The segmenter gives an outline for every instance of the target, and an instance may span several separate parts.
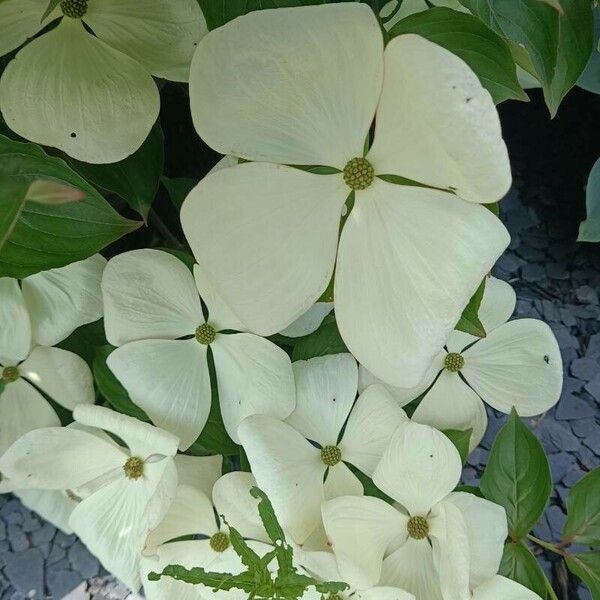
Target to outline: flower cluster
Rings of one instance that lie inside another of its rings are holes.
[[[195,262],[158,248],[135,249],[106,259],[99,256],[23,279],[0,278],[0,492],[15,491],[25,503],[64,530],[75,532],[108,569],[135,591],[143,585],[148,600],[243,598],[247,595],[165,578],[150,581],[148,575],[173,564],[239,575],[247,565],[231,544],[232,528],[262,557],[274,551],[250,492],[255,485],[267,494],[294,554],[294,568],[323,582],[344,581],[348,587],[328,600],[540,600],[535,593],[498,574],[508,527],[504,508],[467,490],[458,491],[463,461],[447,430],[469,431],[471,451],[480,443],[488,424],[484,402],[503,413],[541,414],[557,402],[563,384],[560,351],[549,326],[529,319],[511,320],[516,298],[511,286],[488,275],[509,242],[507,230],[487,205],[499,201],[511,185],[510,167],[494,102],[470,68],[453,53],[415,34],[399,35],[385,46],[380,24],[367,4],[351,3],[255,11],[208,33],[196,0],[63,0],[47,15],[37,0],[0,2],[0,20],[10,18],[15,24],[0,42],[0,55],[11,51],[58,17],[62,22],[21,48],[0,79],[0,108],[13,131],[88,162],[113,162],[138,149],[158,115],[158,92],[150,75],[189,83],[193,123],[202,140],[227,158],[191,190],[181,209],[182,226]],[[80,356],[56,346],[80,326],[102,319],[109,352],[105,367],[128,399],[127,410],[96,396],[91,370]],[[280,340],[311,335],[326,318],[334,319],[347,350],[293,361]],[[479,310],[484,339],[454,328],[483,281],[485,286]],[[237,456],[207,455],[203,437],[214,424]],[[302,597],[315,600],[322,596],[309,588]]]

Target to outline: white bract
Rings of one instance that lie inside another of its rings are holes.
[[[317,330],[325,318],[333,309],[333,302],[317,302],[302,315],[287,327],[280,332],[283,335],[290,337],[301,337],[310,334]]]
[[[92,374],[84,360],[73,352],[51,347],[67,338],[77,327],[98,320],[103,314],[100,286],[101,275],[107,261],[98,254],[90,258],[61,268],[35,274],[20,282],[11,278],[0,278],[0,456],[15,440],[32,429],[60,424],[58,416],[41,392],[68,410],[73,410],[76,405],[84,403],[91,404],[95,398]]]
[[[357,388],[357,368],[355,359],[350,354],[336,354],[293,363],[296,386],[297,407],[285,422],[266,416],[254,416],[243,421],[238,430],[240,440],[246,452],[258,485],[270,498],[282,526],[295,543],[304,544],[311,538],[311,542],[319,546],[321,525],[321,504],[325,498],[332,498],[342,495],[363,495],[363,485],[346,464],[350,464],[371,476],[393,433],[406,416],[383,386],[374,385],[364,391],[355,403]]]
[[[323,506],[323,522],[341,573],[345,581],[362,590],[374,585],[395,586],[413,593],[419,600],[449,600],[468,597],[469,592],[497,573],[508,530],[504,508],[470,494],[453,492],[461,473],[461,461],[457,450],[444,434],[426,425],[405,421],[398,429],[375,471],[372,481],[385,493],[399,504],[392,506],[375,497],[341,497],[325,502]]]
[[[214,359],[220,407],[224,425],[232,439],[237,440],[237,427],[245,417],[255,414],[268,414],[284,420],[295,407],[294,383],[290,359],[284,351],[268,340],[248,332],[209,285],[199,265],[194,266],[194,276],[179,259],[163,251],[144,249],[124,253],[109,261],[102,280],[107,340],[118,347],[108,358],[108,365],[130,394],[132,401],[143,409],[157,426],[174,433],[180,438],[180,449],[185,450],[197,439],[206,424],[211,406],[211,387],[208,362],[209,347]],[[200,295],[208,310],[208,320],[204,317]]]
[[[23,487],[41,490],[71,491],[73,495],[82,498],[69,517],[69,526],[105,567],[133,590],[137,590],[141,583],[139,572],[141,553],[148,533],[162,521],[174,498],[177,485],[177,473],[173,459],[176,453],[178,440],[175,436],[138,420],[101,407],[79,405],[74,412],[74,419],[81,424],[110,432],[126,443],[128,447],[121,447],[92,433],[68,427],[54,427],[38,429],[26,434],[14,443],[0,459],[0,471]]]
[[[496,576],[480,584],[473,592],[471,600],[542,600],[537,594],[513,580],[500,576]]]
[[[384,49],[380,26],[368,5],[353,3],[258,11],[239,18],[209,33],[200,43],[191,65],[190,84],[191,113],[198,133],[214,150],[253,161],[217,171],[203,179],[184,202],[181,213],[184,232],[207,277],[241,321],[258,334],[268,335],[281,331],[312,306],[326,289],[335,270],[334,308],[342,337],[356,358],[387,383],[408,387],[419,382],[483,278],[510,241],[501,222],[479,203],[495,202],[507,192],[512,177],[494,103],[468,65],[448,51],[416,35],[398,36]],[[317,174],[288,165],[325,165],[331,174]],[[350,196],[355,200],[339,238],[342,211]],[[429,187],[391,183],[394,175],[416,181]],[[365,144],[376,113],[375,140],[365,152]]]
[[[271,549],[270,542],[258,515],[257,502],[250,494],[250,489],[256,484],[251,474],[242,472],[231,472],[217,480],[211,490],[197,484],[179,485],[175,499],[163,522],[150,534],[145,554],[150,555],[141,561],[141,570],[145,596],[149,600],[177,599],[182,600],[205,600],[213,598],[245,599],[248,595],[240,590],[213,592],[205,586],[188,584],[165,576],[158,581],[150,581],[146,578],[150,572],[161,572],[167,566],[173,564],[181,565],[187,568],[202,567],[207,571],[236,574],[241,573],[245,567],[231,545],[228,526],[222,521],[221,515],[246,539],[253,550],[262,555]],[[202,535],[205,539],[175,541],[180,537]]]
[[[501,413],[509,413],[514,406],[519,415],[527,417],[545,412],[558,402],[561,393],[563,377],[562,359],[557,341],[550,327],[542,321],[533,319],[519,319],[507,322],[515,310],[516,297],[512,287],[506,282],[491,277],[486,280],[486,287],[479,311],[479,317],[487,333],[486,337],[481,339],[456,330],[451,333],[442,352],[435,359],[427,375],[418,387],[410,390],[388,388],[402,406],[428,390],[411,418],[415,421],[431,425],[441,430],[450,429],[464,430],[472,428],[471,449],[479,444],[487,428],[487,416],[483,400]],[[370,385],[376,380],[365,369],[361,369],[360,387]]]
[[[50,0],[4,0],[0,5],[0,57],[15,49],[56,19],[61,19],[57,26],[28,43],[7,66],[0,81],[0,108],[8,126],[26,139],[58,148],[77,159],[93,163],[107,163],[122,160],[140,147],[158,116],[160,99],[152,75],[176,81],[188,81],[191,58],[198,42],[207,30],[203,15],[196,0],[63,0],[47,18],[41,20]]]

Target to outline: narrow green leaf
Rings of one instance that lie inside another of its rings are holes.
[[[113,409],[123,414],[134,417],[145,422],[150,422],[149,418],[141,408],[134,404],[126,390],[111,371],[106,362],[108,357],[116,348],[108,344],[96,349],[95,357],[93,363],[93,375],[100,392]]]
[[[40,23],[44,23],[42,22],[53,12],[56,7],[60,4],[61,0],[50,0],[45,11],[44,12],[40,20]]]
[[[567,518],[563,533],[563,540],[587,545],[593,547],[600,547],[600,467],[597,467],[572,487],[567,500]]]
[[[500,430],[493,444],[488,463],[481,480],[481,490],[486,498],[504,507],[506,511],[509,525],[509,534],[513,540],[520,540],[530,532],[542,514],[552,491],[552,484],[550,468],[542,446],[539,441],[523,423],[514,409],[508,421]]]
[[[254,578],[246,572],[238,575],[234,575],[227,573],[210,572],[200,567],[196,567],[189,569],[179,565],[169,565],[163,569],[161,573],[151,572],[147,575],[150,581],[157,581],[164,577],[170,577],[176,580],[191,584],[199,585],[202,584],[213,590],[227,591],[233,589],[241,589],[248,593],[253,591],[255,584]]]
[[[292,361],[305,360],[310,358],[332,354],[348,352],[347,348],[342,339],[333,316],[329,315],[315,332],[303,337],[298,338],[292,353]]]
[[[537,560],[528,547],[522,542],[506,542],[502,559],[499,571],[499,574],[515,581],[526,587],[536,593],[543,599],[547,599],[546,581],[546,577],[542,569]]]
[[[108,164],[92,164],[79,161],[69,158],[67,159],[74,169],[89,181],[101,188],[116,194],[126,201],[130,207],[141,215],[146,220],[152,203],[156,195],[163,170],[164,162],[164,138],[160,122],[157,121],[141,147],[134,153],[120,162]]]
[[[283,530],[278,521],[271,502],[267,496],[262,490],[255,486],[251,488],[250,493],[253,497],[259,500],[258,509],[261,520],[270,539],[273,544],[282,543],[286,543],[286,538]]]
[[[447,49],[465,61],[480,79],[481,83],[490,93],[496,104],[508,99],[528,100],[528,97],[519,84],[516,73],[516,66],[509,47],[502,37],[493,31],[477,18],[469,14],[446,8],[439,7],[411,15],[398,22],[390,31],[390,37],[408,33],[418,34]]]
[[[569,570],[583,581],[588,588],[591,594],[593,600],[600,600],[600,552],[588,553],[569,555],[566,560]]]
[[[586,201],[587,219],[580,224],[579,234],[577,241],[584,242],[600,242],[600,157],[593,166],[588,177],[586,192]]]
[[[96,356],[96,349],[107,344],[104,328],[104,322],[102,319],[82,326],[78,328],[67,338],[58,344],[57,347],[73,352],[85,360],[86,363],[92,368],[94,360]]]
[[[591,54],[593,41],[593,18],[590,0],[561,0],[562,13],[547,3],[535,0],[460,0],[468,8],[490,28],[513,44],[512,48],[514,57],[524,69],[532,73],[542,84],[546,103],[553,117],[556,113],[557,109],[567,92],[574,86],[585,67]]]
[[[455,329],[481,338],[486,336],[486,332],[478,316],[479,310],[485,289],[485,279],[484,279],[464,310],[458,323],[455,328]]]
[[[443,432],[455,446],[460,454],[463,465],[465,464],[469,454],[471,437],[473,432],[472,428],[467,430],[444,430]]]
[[[41,271],[64,266],[73,262],[87,258],[124,235],[138,228],[141,223],[125,219],[115,211],[98,192],[76,173],[61,159],[49,156],[36,144],[16,142],[0,134],[0,179],[5,182],[7,177],[16,186],[29,186],[32,182],[43,179],[74,187],[85,193],[85,199],[74,203],[60,204],[42,204],[35,202],[26,202],[21,208],[13,224],[14,211],[6,218],[3,210],[0,220],[2,230],[6,235],[6,222],[11,221],[9,234],[0,249],[0,276],[23,278]]]

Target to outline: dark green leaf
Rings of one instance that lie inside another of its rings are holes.
[[[139,227],[140,223],[124,219],[110,206],[98,192],[76,173],[61,159],[48,156],[38,145],[17,142],[0,135],[0,175],[3,181],[8,177],[15,186],[24,186],[41,179],[53,181],[77,188],[85,193],[85,198],[79,202],[63,204],[42,204],[35,202],[28,202],[22,207],[12,231],[0,249],[0,276],[23,278],[41,271],[64,266],[73,262],[87,258],[119,238]]]
[[[588,177],[586,192],[586,201],[587,219],[580,224],[579,234],[577,241],[584,242],[600,242],[600,157],[594,164]]]
[[[567,501],[567,519],[563,533],[563,540],[583,544],[594,547],[600,547],[600,466],[592,471],[571,488]]]
[[[486,333],[478,315],[479,310],[485,289],[485,279],[484,279],[464,310],[458,323],[455,328],[460,331],[468,333],[477,337],[485,337]]]
[[[255,586],[255,582],[253,576],[247,572],[236,575],[231,574],[205,571],[203,568],[199,567],[188,569],[178,565],[168,565],[161,573],[151,572],[147,575],[150,581],[158,581],[162,577],[170,577],[176,580],[198,585],[201,584],[215,590],[227,591],[233,589],[241,589],[248,593],[252,592]]]
[[[258,509],[261,520],[269,537],[273,544],[286,542],[286,538],[282,528],[279,524],[272,505],[266,494],[256,486],[251,488],[250,493],[253,497],[259,500]]]
[[[170,178],[163,176],[161,180],[169,195],[172,204],[180,211],[183,202],[192,189],[198,184],[198,180],[190,178]]]
[[[107,344],[105,335],[103,318],[97,321],[77,328],[68,338],[56,345],[60,348],[73,352],[85,360],[91,369],[96,355],[96,349]]]
[[[552,483],[549,465],[542,446],[538,440],[521,421],[514,409],[508,421],[501,429],[497,435],[493,445],[487,466],[481,480],[481,490],[486,498],[504,507],[506,511],[509,525],[509,534],[515,540],[522,539],[531,530],[542,514],[552,491]]]
[[[496,104],[508,99],[529,100],[527,96],[520,86],[516,74],[516,66],[509,47],[503,39],[474,16],[446,8],[439,7],[411,15],[397,23],[390,31],[391,37],[407,33],[418,34],[447,49],[465,61],[480,79],[481,83],[490,93]]]
[[[469,429],[464,431],[458,430],[444,430],[443,433],[450,439],[457,449],[461,457],[463,464],[465,464],[469,454],[471,437],[473,430]]]
[[[517,582],[538,594],[542,599],[546,599],[547,595],[546,586],[546,578],[542,569],[537,560],[526,545],[522,542],[506,542],[499,573],[504,576]]]
[[[569,570],[583,581],[588,588],[591,594],[593,600],[600,600],[600,552],[577,554],[568,556],[566,560]]]
[[[594,18],[594,40],[592,53],[584,71],[577,82],[578,86],[592,93],[600,94],[600,50],[599,46],[600,40],[600,9],[597,5],[593,10]]]
[[[316,331],[306,336],[298,338],[292,354],[292,361],[305,360],[320,356],[348,352],[347,348],[342,339],[336,324],[334,316],[327,317]]]
[[[372,479],[353,465],[349,463],[345,463],[346,465],[363,485],[364,495],[376,497],[390,504],[394,504],[394,500],[388,496],[377,487],[372,480]]]
[[[542,84],[547,105],[553,117],[556,113],[557,109],[567,92],[574,86],[585,67],[591,54],[593,41],[593,18],[590,0],[561,0],[562,13],[546,3],[534,0],[460,0],[468,8],[489,27],[512,43],[513,54],[521,66],[532,73]]]
[[[49,2],[46,9],[43,14],[40,20],[41,24],[53,11],[56,7],[60,4],[61,0],[49,0]]]
[[[7,176],[2,175],[0,170],[0,251],[11,234],[18,221],[26,202],[26,196],[29,184],[14,180]]]
[[[149,418],[141,408],[134,404],[126,390],[111,371],[106,362],[108,357],[115,349],[112,345],[107,344],[96,349],[95,357],[93,363],[93,372],[96,383],[101,394],[112,407],[115,410],[126,415],[134,417],[146,422],[150,422]]]
[[[93,164],[82,162],[69,158],[67,159],[74,169],[89,181],[102,189],[115,193],[128,203],[131,208],[137,212],[146,220],[152,203],[156,195],[163,170],[164,160],[164,136],[158,120],[141,147],[134,153],[120,162],[108,164]]]
[[[482,494],[480,489],[477,487],[466,485],[460,485],[455,488],[455,492],[460,492],[469,493],[476,496],[480,498],[484,498],[483,494]]]

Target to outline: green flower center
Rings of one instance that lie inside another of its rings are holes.
[[[340,449],[336,446],[329,445],[322,448],[320,453],[323,463],[329,467],[332,467],[338,464],[342,459],[342,453]]]
[[[216,552],[224,552],[230,545],[230,540],[228,535],[222,532],[218,532],[211,537],[209,542],[212,549]]]
[[[357,157],[350,160],[343,169],[343,177],[346,184],[353,190],[362,190],[368,188],[372,183],[375,176],[375,172],[373,166],[366,158]]]
[[[204,323],[197,328],[195,333],[195,337],[197,341],[201,344],[205,345],[209,345],[215,340],[216,336],[216,331],[214,327],[207,323]]]
[[[86,14],[88,6],[88,0],[64,0],[60,3],[60,7],[64,15],[71,18],[81,18]]]
[[[4,368],[2,372],[2,379],[7,383],[11,383],[16,381],[20,376],[19,369],[15,366],[10,366]]]
[[[464,357],[459,353],[448,353],[444,360],[444,366],[448,371],[456,373],[460,371],[464,367],[465,361]]]
[[[427,521],[424,517],[420,516],[415,516],[410,518],[407,525],[408,534],[412,539],[420,540],[426,538],[429,532],[429,525]]]
[[[126,462],[123,468],[125,474],[128,478],[132,480],[136,480],[143,476],[144,470],[144,464],[143,460],[137,457],[130,457]]]

